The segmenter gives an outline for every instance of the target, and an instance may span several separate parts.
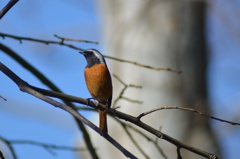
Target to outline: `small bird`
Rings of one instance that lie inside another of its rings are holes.
[[[87,64],[84,70],[85,81],[87,86],[88,90],[93,98],[97,100],[100,103],[106,105],[107,109],[111,107],[112,97],[112,89],[113,91],[111,76],[104,58],[102,54],[98,51],[94,49],[89,49],[82,52],[79,52],[86,58]],[[107,126],[107,117],[103,110],[99,110],[99,126],[102,131],[107,134],[108,133]]]

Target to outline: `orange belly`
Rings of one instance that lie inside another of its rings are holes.
[[[97,64],[89,68],[85,68],[84,73],[86,84],[89,91],[92,97],[102,104],[106,104],[108,99],[111,97],[112,93],[112,83],[110,74],[108,70],[105,66],[104,64]]]

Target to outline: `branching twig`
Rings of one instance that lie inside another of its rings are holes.
[[[209,153],[204,151],[185,144],[163,133],[153,128],[142,122],[137,118],[139,117],[134,117],[124,113],[114,110],[114,113],[110,111],[107,112],[110,113],[110,114],[124,120],[134,124],[145,130],[159,138],[167,141],[178,147],[180,147],[190,151],[194,153],[209,159],[218,159],[216,155],[212,154]],[[87,105],[96,109],[104,110],[106,109],[105,105],[100,104],[96,105],[95,104],[95,103],[91,101],[85,100],[84,99],[68,95],[65,95],[61,93],[56,92],[52,94],[54,94],[54,97],[58,97],[58,95],[60,95],[59,97],[63,98],[67,100],[68,99],[73,102],[76,102]],[[49,95],[50,93],[46,94]],[[46,89],[45,91],[47,92]]]
[[[124,123],[122,121],[121,124],[127,134],[133,143],[142,154],[146,159],[149,159],[150,158],[144,151],[136,141],[131,134]]]
[[[116,118],[114,118],[117,122],[121,124],[121,126],[125,129],[123,130],[128,131],[127,128],[128,128],[134,131],[143,137],[148,141],[153,143],[156,148],[162,156],[164,159],[168,159],[167,155],[164,152],[158,144],[158,140],[159,141],[157,137],[156,136],[156,140],[154,140],[149,137],[141,131],[137,129],[131,125],[127,124]],[[82,110],[93,111],[97,112],[97,110],[95,109],[83,107],[77,106],[79,107],[75,107],[79,110]],[[132,143],[136,144],[135,143],[137,144],[133,138],[134,142]],[[137,145],[136,147],[138,147]],[[160,129],[159,130],[160,132]]]
[[[124,148],[110,136],[107,134],[103,134],[101,130],[95,125],[84,117],[79,113],[72,108],[66,105],[60,103],[50,98],[35,90],[27,83],[20,78],[4,65],[0,62],[0,70],[6,75],[14,82],[17,84],[21,91],[28,93],[50,104],[66,111],[75,117],[79,120],[80,120],[91,128],[96,132],[102,136],[107,140],[113,145],[117,148],[127,157],[134,159],[136,159],[136,157]],[[93,104],[93,102],[90,102],[86,101],[86,105],[88,103]],[[103,109],[105,109],[105,107],[103,104]]]
[[[25,41],[29,41],[41,43],[48,45],[51,44],[61,45],[66,46],[70,48],[78,50],[83,51],[84,49],[79,48],[73,45],[65,43],[60,40],[61,41],[45,40],[40,39],[25,37],[18,36],[2,33],[0,33],[0,36],[3,38],[7,38],[5,37],[11,38],[17,40],[21,43],[25,40]]]
[[[64,41],[80,42],[89,43],[95,44],[99,44],[100,43],[86,40],[81,40],[69,38],[61,37],[55,34],[54,35],[55,37],[61,40],[62,43],[64,43]]]
[[[4,100],[5,101],[7,101],[7,99],[6,99],[0,95],[0,98]]]
[[[19,0],[10,0],[6,6],[0,11],[0,18],[1,20],[3,16],[16,4]]]
[[[0,64],[0,70],[18,85],[20,89],[21,90],[30,94],[48,103],[64,110],[68,112],[86,124],[90,127],[95,131],[101,135],[116,147],[127,156],[131,156],[131,158],[137,158],[134,156],[126,150],[108,135],[103,135],[101,130],[80,114],[70,107],[69,107],[54,100],[45,96],[41,93],[35,90],[17,76],[14,73],[1,63]],[[152,134],[156,136],[161,139],[163,139],[174,145],[179,148],[185,149],[199,155],[209,159],[217,159],[217,156],[204,151],[185,144],[159,131],[144,123],[137,117],[132,116],[121,112],[113,109],[114,113],[112,111],[108,111],[110,114],[126,121],[130,122]],[[106,110],[106,109],[105,105],[98,103],[96,106],[94,102],[93,102],[80,98],[76,97],[72,98],[67,98],[70,96],[65,96],[63,93],[61,96],[73,102],[77,102],[93,107],[93,108],[102,110]],[[62,94],[58,92],[55,96],[56,98],[57,94]],[[82,101],[84,100],[84,103]]]
[[[14,39],[20,41],[21,44],[23,40],[37,42],[42,43],[47,45],[52,44],[60,45],[64,46],[77,50],[83,51],[84,49],[77,47],[71,44],[65,43],[63,39],[59,38],[62,40],[60,41],[44,40],[33,38],[17,36],[3,33],[0,32],[0,36],[3,38],[7,38],[6,37]],[[167,71],[174,72],[180,74],[181,72],[182,71],[177,71],[170,68],[162,68],[154,67],[146,65],[136,62],[128,60],[126,60],[110,56],[104,55],[104,57],[117,61],[132,64],[141,67],[158,71]],[[64,39],[68,39],[70,38],[66,38]],[[94,43],[93,41],[92,43]]]
[[[84,148],[80,148],[67,146],[63,146],[51,144],[29,140],[9,140],[5,138],[1,137],[0,136],[0,140],[4,141],[5,145],[6,143],[9,148],[12,148],[12,154],[16,154],[15,153],[15,152],[13,153],[13,150],[12,145],[17,144],[26,144],[38,146],[45,148],[46,150],[52,154],[55,154],[51,151],[49,150],[53,149],[58,150],[75,151],[85,151],[88,149]],[[1,155],[0,158],[1,159]]]
[[[164,106],[147,112],[141,113],[138,117],[139,120],[143,117],[151,113],[161,110],[169,109],[173,109],[185,111],[193,112],[202,116],[216,120],[222,122],[227,123],[233,125],[240,125],[240,123],[230,121],[222,119],[209,115],[203,113],[195,109],[185,107],[169,106]]]
[[[64,150],[71,151],[85,151],[88,149],[84,148],[80,148],[67,146],[63,146],[51,144],[44,143],[35,141],[27,140],[8,140],[9,143],[14,144],[25,144],[38,146],[42,147],[46,149]]]
[[[142,89],[141,88],[143,87],[141,86],[131,84],[127,84],[120,79],[117,75],[113,74],[113,78],[114,77],[124,86],[123,88],[117,97],[114,101],[113,106],[111,107],[115,108],[117,103],[120,99],[124,99],[133,103],[137,103],[142,104],[143,102],[138,100],[134,100],[123,96],[123,95],[127,88],[131,87],[136,88]]]
[[[142,136],[147,140],[150,142],[152,142],[159,152],[163,157],[164,159],[168,159],[167,155],[165,154],[163,150],[159,147],[158,143],[158,139],[160,138],[156,137],[156,140],[154,140],[149,137],[141,131],[137,129],[131,125],[127,124],[123,122],[118,119],[115,120],[117,121],[124,127],[129,128],[134,131],[141,135]]]
[[[177,159],[183,159],[181,155],[181,151],[179,150],[182,148],[178,147],[177,148]]]
[[[112,111],[108,111],[110,114],[124,120],[134,124],[139,127],[143,129],[161,139],[163,139],[169,142],[178,147],[180,147],[190,151],[194,153],[209,159],[217,159],[216,155],[212,154],[185,144],[163,133],[153,128],[142,122],[137,118],[139,117],[134,117],[124,113],[114,110],[114,114]],[[48,95],[52,94],[55,97],[59,97],[59,98],[67,100],[67,99],[73,102],[76,102],[87,105],[96,109],[104,110],[106,109],[105,105],[103,105],[99,103],[96,106],[95,103],[86,99],[84,101],[84,99],[73,96],[67,95],[61,93],[55,92],[50,93],[50,91],[44,90],[43,94]]]
[[[155,146],[160,153],[164,158],[164,159],[168,159],[168,158],[164,151],[162,150],[164,149],[160,149],[162,148],[158,145],[158,141],[159,141],[157,137],[154,143]]]
[[[62,92],[58,87],[44,76],[44,75],[22,58],[16,53],[12,50],[6,46],[0,43],[0,50],[1,50],[8,55],[18,62],[20,65],[28,70],[37,78],[50,89],[58,92]],[[83,123],[75,118],[75,120],[77,124],[83,135],[83,138],[88,149],[93,159],[94,158],[99,158],[92,144],[92,142],[88,133]],[[63,102],[67,105],[73,108],[75,107],[71,102],[65,101],[63,98]]]
[[[142,86],[130,84],[127,84],[120,79],[117,75],[113,74],[113,78],[114,76],[122,85],[126,86],[133,87],[137,88],[142,89]]]
[[[126,127],[126,129],[128,128],[134,131],[145,138],[147,140],[150,142],[152,142],[159,152],[163,157],[164,159],[168,159],[167,155],[164,152],[158,144],[158,140],[159,141],[157,137],[156,136],[156,140],[154,140],[149,137],[141,131],[137,129],[131,125],[128,124],[123,122],[120,120],[116,118],[113,118],[119,123],[120,123],[125,130]],[[97,112],[97,110],[95,109],[83,107],[77,106],[79,107],[75,107],[79,110],[84,110]],[[160,132],[160,129],[159,130]]]
[[[143,103],[143,101],[135,100],[125,97],[121,97],[121,99],[123,99],[132,103],[144,104]]]

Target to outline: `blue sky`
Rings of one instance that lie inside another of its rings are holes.
[[[228,1],[220,1],[214,0],[210,7],[207,22],[208,22],[207,29],[208,27],[207,36],[208,34],[209,47],[211,54],[209,55],[210,59],[208,74],[208,80],[210,103],[212,107],[213,112],[215,116],[231,121],[240,122],[239,114],[240,112],[239,106],[240,104],[240,65],[239,61],[240,57],[240,44],[239,33],[240,23],[239,19],[240,11],[240,0],[231,1],[231,3]],[[227,159],[234,159],[240,155],[239,151],[240,147],[240,130],[239,126],[234,126],[223,123],[212,121],[212,124],[216,131],[225,157]]]
[[[31,1],[19,1],[5,16],[0,22],[0,30],[5,33],[34,38],[57,40],[52,34],[56,34],[63,37],[68,37],[96,41],[100,41],[100,22],[95,1],[82,0],[84,1],[72,0],[68,1],[64,0],[60,0],[43,1],[33,0]],[[1,83],[0,81],[1,95],[7,98],[7,103],[0,99],[0,105],[1,109],[0,114],[1,136],[10,139],[24,139],[69,146],[74,146],[75,142],[76,136],[80,134],[75,123],[70,115],[63,111],[55,108],[25,93],[20,92],[16,85],[2,74],[0,74]],[[21,45],[18,41],[9,39],[1,40],[2,43],[7,45],[38,69],[58,86],[62,90],[66,93],[84,97],[90,97],[84,83],[83,70],[86,64],[85,60],[77,51],[64,47],[60,47],[56,45],[47,45],[24,41]],[[43,148],[29,145],[13,145],[19,158],[48,159],[57,157],[51,154]],[[27,71],[5,54],[1,53],[0,60],[22,78],[31,84],[40,87],[47,88],[43,84]],[[67,151],[54,151],[58,158],[73,158],[74,153]],[[77,43],[76,45],[85,49],[93,47],[100,50],[101,45],[88,44],[82,43]],[[0,0],[0,9],[8,2]],[[10,158],[10,152],[6,158]]]
[[[60,36],[101,42],[99,45],[81,43],[75,44],[85,49],[90,48],[103,49],[103,44],[101,40],[101,19],[96,1],[82,0],[56,0],[46,1],[33,0],[29,1],[19,1],[5,16],[0,22],[0,32],[22,36],[46,39],[57,40],[52,34],[56,34]],[[211,6],[208,18],[208,43],[211,51],[208,75],[209,84],[209,93],[213,111],[216,116],[230,120],[238,121],[240,92],[240,67],[239,63],[240,55],[240,45],[239,30],[235,28],[240,28],[239,19],[234,18],[236,13],[240,8],[240,4],[235,1],[235,5],[227,4],[223,1],[212,1],[216,4]],[[4,75],[0,73],[0,95],[7,97],[7,102],[0,100],[0,131],[2,136],[8,139],[25,139],[50,143],[73,146],[75,143],[75,137],[80,135],[73,119],[70,115],[43,102],[25,93],[20,92],[16,85]],[[21,45],[18,41],[9,39],[0,39],[0,42],[7,45],[38,69],[66,93],[84,97],[90,97],[85,86],[83,72],[86,63],[84,58],[79,55],[77,51],[64,47],[60,47],[56,45],[47,45],[24,41]],[[227,159],[233,159],[239,155],[240,131],[239,127],[229,125],[213,121],[213,125],[219,133],[219,137]],[[43,159],[51,159],[56,157],[40,147],[24,145],[15,145],[16,151],[20,159],[26,158]],[[31,84],[40,87],[47,88],[27,71],[9,57],[0,52],[0,60],[22,78]],[[74,153],[66,151],[58,151],[52,150],[56,152],[57,158],[73,158]],[[0,9],[9,1],[7,0],[0,0]]]

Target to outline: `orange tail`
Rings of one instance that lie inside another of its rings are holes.
[[[102,131],[107,134],[108,133],[107,124],[107,117],[105,113],[104,112],[104,111],[99,110],[99,126]]]

